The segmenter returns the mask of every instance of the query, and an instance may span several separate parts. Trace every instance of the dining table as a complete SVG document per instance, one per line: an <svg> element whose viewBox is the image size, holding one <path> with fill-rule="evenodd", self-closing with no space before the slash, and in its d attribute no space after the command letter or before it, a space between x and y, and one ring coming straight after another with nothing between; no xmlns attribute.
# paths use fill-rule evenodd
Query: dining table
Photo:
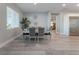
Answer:
<svg viewBox="0 0 79 59"><path fill-rule="evenodd" d="M45 31L44 34L46 37L49 36L50 36L51 39L51 32L49 31ZM29 36L30 32L29 34L29 31L24 31L23 33L23 37L28 36ZM34 34L37 36L38 36L38 31Z"/></svg>

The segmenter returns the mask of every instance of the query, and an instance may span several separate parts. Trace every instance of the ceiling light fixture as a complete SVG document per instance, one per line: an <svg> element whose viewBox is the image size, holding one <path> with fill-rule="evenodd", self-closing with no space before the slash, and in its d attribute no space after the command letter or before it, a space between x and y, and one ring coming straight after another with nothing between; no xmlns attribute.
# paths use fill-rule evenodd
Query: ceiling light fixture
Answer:
<svg viewBox="0 0 79 59"><path fill-rule="evenodd" d="M37 5L37 3L34 3L34 5Z"/></svg>
<svg viewBox="0 0 79 59"><path fill-rule="evenodd" d="M76 5L79 7L79 4Z"/></svg>
<svg viewBox="0 0 79 59"><path fill-rule="evenodd" d="M65 5L67 4L62 4L63 7L67 6Z"/></svg>

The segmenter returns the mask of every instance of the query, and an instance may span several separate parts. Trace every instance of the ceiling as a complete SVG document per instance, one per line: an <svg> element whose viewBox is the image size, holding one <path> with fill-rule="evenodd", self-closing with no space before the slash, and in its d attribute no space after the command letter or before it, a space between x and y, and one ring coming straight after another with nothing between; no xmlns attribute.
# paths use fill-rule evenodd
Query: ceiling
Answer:
<svg viewBox="0 0 79 59"><path fill-rule="evenodd" d="M54 13L59 12L79 12L79 6L75 6L78 4L74 3L65 3L67 5L63 7L62 5L63 3L37 3L35 6L34 3L17 3L18 7L25 13L30 12L50 12L48 11L52 12L56 12Z"/></svg>

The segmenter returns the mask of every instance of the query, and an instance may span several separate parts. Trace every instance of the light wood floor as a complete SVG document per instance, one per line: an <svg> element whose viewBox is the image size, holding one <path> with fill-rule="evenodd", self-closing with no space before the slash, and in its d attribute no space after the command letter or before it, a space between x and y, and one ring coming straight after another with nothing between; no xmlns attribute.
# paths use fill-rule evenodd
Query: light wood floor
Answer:
<svg viewBox="0 0 79 59"><path fill-rule="evenodd" d="M49 36L46 36L45 39L41 39L39 43L37 42L33 42L35 41L28 42L28 39L25 40L21 38L23 37L21 36L8 44L2 48L0 50L0 54L11 55L75 55L79 54L79 36L68 36L70 37L62 35L58 34L57 34L54 32L52 32L52 35L51 40Z"/></svg>

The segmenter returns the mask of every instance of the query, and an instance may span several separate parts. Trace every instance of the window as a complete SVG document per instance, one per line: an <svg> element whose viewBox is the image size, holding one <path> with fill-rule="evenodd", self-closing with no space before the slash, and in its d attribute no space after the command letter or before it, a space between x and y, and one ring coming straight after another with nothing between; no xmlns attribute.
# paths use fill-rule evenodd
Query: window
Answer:
<svg viewBox="0 0 79 59"><path fill-rule="evenodd" d="M18 27L19 27L19 14L14 10L9 7L7 7L7 29L12 29Z"/></svg>

